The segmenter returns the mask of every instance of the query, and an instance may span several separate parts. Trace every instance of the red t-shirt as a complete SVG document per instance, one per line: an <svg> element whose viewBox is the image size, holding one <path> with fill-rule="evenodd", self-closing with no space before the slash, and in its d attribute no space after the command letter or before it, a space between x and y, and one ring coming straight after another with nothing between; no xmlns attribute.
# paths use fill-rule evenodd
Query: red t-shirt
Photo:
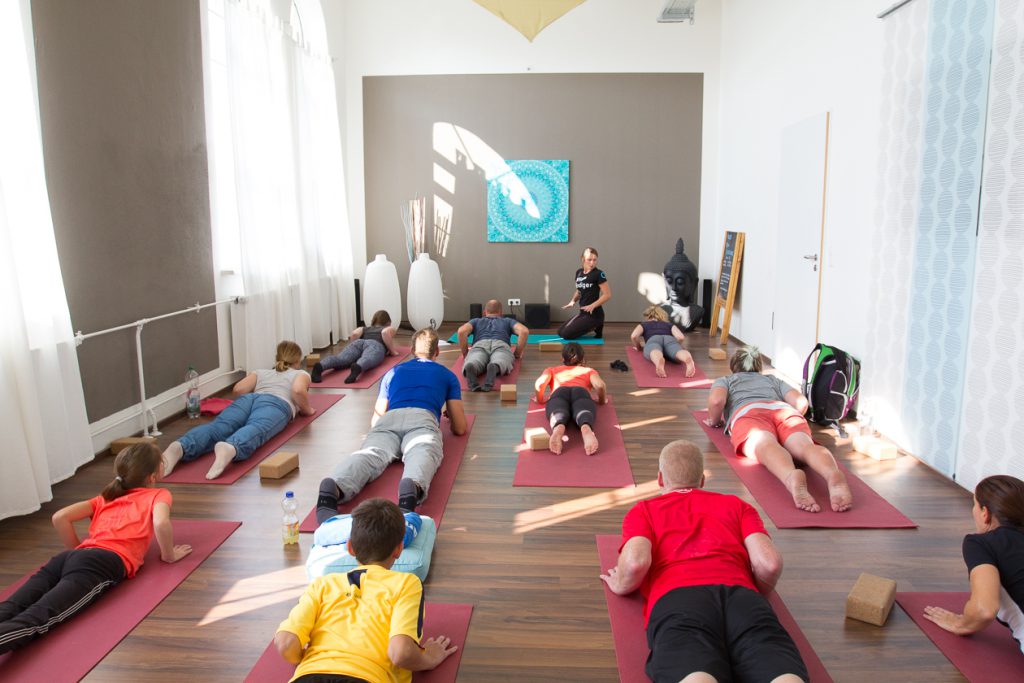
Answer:
<svg viewBox="0 0 1024 683"><path fill-rule="evenodd" d="M100 495L90 500L93 509L88 536L77 548L98 547L118 554L126 566L126 578L133 577L141 565L151 543L153 532L153 508L158 501L171 506L172 494L164 488L137 488L111 501L107 501Z"/></svg>
<svg viewBox="0 0 1024 683"><path fill-rule="evenodd" d="M675 588L704 585L737 585L757 590L744 541L752 533L766 533L762 521L754 508L737 497L698 489L685 489L670 492L638 503L626 514L623 523L623 545L632 537L644 537L652 542L652 565L640 589L646 600L644 615L646 622L653 607L661 597Z"/></svg>
<svg viewBox="0 0 1024 683"><path fill-rule="evenodd" d="M563 386L576 387L580 387L588 390L592 388L591 377L595 372L593 368L582 366L571 366L564 365L547 368L546 371L551 378L549 382L552 392L557 389Z"/></svg>

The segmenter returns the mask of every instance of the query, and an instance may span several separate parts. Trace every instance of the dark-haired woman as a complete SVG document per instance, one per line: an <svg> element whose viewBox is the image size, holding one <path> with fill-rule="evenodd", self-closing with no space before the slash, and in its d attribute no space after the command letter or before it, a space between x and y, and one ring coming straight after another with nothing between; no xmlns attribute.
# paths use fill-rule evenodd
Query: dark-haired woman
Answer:
<svg viewBox="0 0 1024 683"><path fill-rule="evenodd" d="M984 629L995 619L1009 628L1013 636L1024 653L1024 482L1012 476L998 475L985 478L976 486L972 514L977 533L965 536L962 548L963 556L969 572L970 596L960 615L939 607L929 606L925 608L924 616L944 629L958 635L968 635Z"/></svg>
<svg viewBox="0 0 1024 683"><path fill-rule="evenodd" d="M602 305L611 299L611 290L605 273L597 267L598 252L593 247L588 247L581 253L582 266L576 271L575 280L576 291L569 303L561 308L569 309L579 303L579 313L559 327L558 334L564 339L576 339L593 330L595 338L603 337L604 311Z"/></svg>
<svg viewBox="0 0 1024 683"><path fill-rule="evenodd" d="M99 496L67 506L54 513L52 522L67 550L56 555L23 584L14 594L0 604L0 654L16 649L76 615L112 586L136 574L155 535L163 562L175 563L193 550L190 545L174 545L170 517L171 495L167 489L155 488L162 475L161 451L150 442L123 449L114 460L115 476ZM89 537L81 541L72 523L90 517Z"/></svg>
<svg viewBox="0 0 1024 683"><path fill-rule="evenodd" d="M593 426L596 416L596 406L592 392L596 394L597 403L606 403L606 385L596 370L585 366L583 348L577 343L571 342L564 345L562 352L563 365L546 368L535 383L536 399L539 404L546 404L545 411L551 430L549 449L556 454L561 453L566 427L571 419L579 428L583 438L585 452L589 455L596 453L599 445ZM549 388L551 397L544 396Z"/></svg>
<svg viewBox="0 0 1024 683"><path fill-rule="evenodd" d="M359 327L352 331L349 342L339 354L326 357L314 365L311 375L311 382L316 383L322 382L322 373L326 370L334 370L349 369L349 374L343 382L349 384L358 381L360 374L381 364L386 356L397 356L398 352L393 343L395 332L390 316L386 310L378 310L374 314L368 327Z"/></svg>
<svg viewBox="0 0 1024 683"><path fill-rule="evenodd" d="M827 449L814 443L804 414L808 407L808 401L802 393L773 376L761 374L764 362L757 347L747 346L734 353L730 360L731 375L714 380L708 400L708 417L705 422L712 427L724 426L736 453L757 460L784 484L790 493L797 508L810 512L819 512L821 507L809 492L805 472L794 465L796 461L804 464L827 481L832 511L840 512L851 509L852 495L844 475Z"/></svg>

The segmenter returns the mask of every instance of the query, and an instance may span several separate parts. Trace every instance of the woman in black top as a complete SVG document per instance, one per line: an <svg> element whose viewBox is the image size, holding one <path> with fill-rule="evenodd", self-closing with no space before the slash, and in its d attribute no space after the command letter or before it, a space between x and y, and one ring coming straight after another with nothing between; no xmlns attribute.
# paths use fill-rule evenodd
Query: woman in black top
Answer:
<svg viewBox="0 0 1024 683"><path fill-rule="evenodd" d="M564 339L576 339L593 330L595 338L601 338L603 334L604 312L602 307L611 297L611 291L605 273L596 267L599 252L589 246L582 252L582 268L577 270L575 278L576 290L572 299L563 309L569 309L578 303L580 308L579 313L561 326L557 334Z"/></svg>
<svg viewBox="0 0 1024 683"><path fill-rule="evenodd" d="M967 635L985 629L994 618L1009 627L1018 644L1024 643L1024 542L1024 482L1012 476L998 475L985 478L976 486L972 514L977 534L967 534L963 543L963 555L968 568L971 593L961 615L938 607L930 606L925 608L925 617L946 630L958 635Z"/></svg>

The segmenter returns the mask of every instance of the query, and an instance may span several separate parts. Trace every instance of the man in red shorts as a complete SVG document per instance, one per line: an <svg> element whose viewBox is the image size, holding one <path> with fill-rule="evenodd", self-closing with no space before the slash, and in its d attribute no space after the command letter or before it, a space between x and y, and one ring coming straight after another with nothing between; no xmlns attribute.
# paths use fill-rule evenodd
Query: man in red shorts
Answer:
<svg viewBox="0 0 1024 683"><path fill-rule="evenodd" d="M648 644L651 650L645 672L654 682L712 683L716 681L761 681L777 683L796 683L809 678L797 648L763 595L771 592L781 573L783 563L755 509L735 496L704 491L703 454L689 441L673 441L660 452L658 480L663 494L636 504L623 520L623 542L617 564L600 577L615 594L625 595L639 588L644 596Z"/></svg>

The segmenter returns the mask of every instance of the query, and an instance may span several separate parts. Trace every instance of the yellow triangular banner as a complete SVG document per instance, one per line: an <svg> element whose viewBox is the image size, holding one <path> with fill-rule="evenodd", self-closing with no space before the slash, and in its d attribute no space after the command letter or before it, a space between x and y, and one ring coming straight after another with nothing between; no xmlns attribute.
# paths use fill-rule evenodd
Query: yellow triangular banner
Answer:
<svg viewBox="0 0 1024 683"><path fill-rule="evenodd" d="M485 8L515 28L531 42L546 27L586 0L473 0L478 4Z"/></svg>

